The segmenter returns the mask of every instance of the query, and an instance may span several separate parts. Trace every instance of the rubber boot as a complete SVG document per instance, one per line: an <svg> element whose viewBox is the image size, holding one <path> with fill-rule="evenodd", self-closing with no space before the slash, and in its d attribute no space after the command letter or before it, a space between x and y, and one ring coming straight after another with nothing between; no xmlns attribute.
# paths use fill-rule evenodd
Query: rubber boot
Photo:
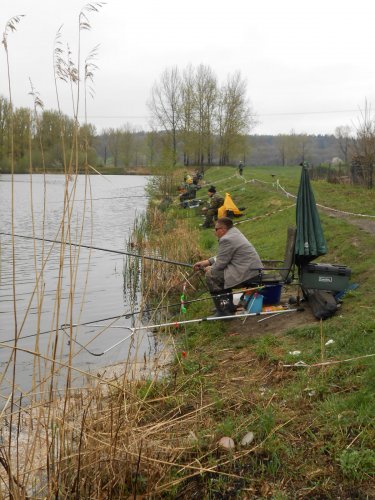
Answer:
<svg viewBox="0 0 375 500"><path fill-rule="evenodd" d="M222 317L227 315L225 312L222 302L221 298L216 296L212 295L212 299L214 303L216 309L216 313L212 315L214 316L212 317Z"/></svg>
<svg viewBox="0 0 375 500"><path fill-rule="evenodd" d="M236 311L238 306L234 305L233 298L233 293L228 293L227 299L227 303L225 307L230 313L233 316Z"/></svg>
<svg viewBox="0 0 375 500"><path fill-rule="evenodd" d="M216 312L213 317L217 317L230 316L234 314L236 310L236 308L233 303L233 297L231 294L227 296L229 297L215 297L213 294L212 299L216 308Z"/></svg>

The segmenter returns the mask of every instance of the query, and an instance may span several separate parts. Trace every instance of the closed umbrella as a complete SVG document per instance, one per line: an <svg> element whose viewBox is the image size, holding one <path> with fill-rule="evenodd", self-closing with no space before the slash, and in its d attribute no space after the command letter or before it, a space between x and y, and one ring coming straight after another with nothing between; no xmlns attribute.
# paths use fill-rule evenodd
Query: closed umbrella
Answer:
<svg viewBox="0 0 375 500"><path fill-rule="evenodd" d="M304 265L322 255L327 254L327 247L317 208L313 191L311 186L307 167L303 165L302 169L299 188L297 197L296 210L296 224L297 228L295 249L296 263L299 266Z"/></svg>

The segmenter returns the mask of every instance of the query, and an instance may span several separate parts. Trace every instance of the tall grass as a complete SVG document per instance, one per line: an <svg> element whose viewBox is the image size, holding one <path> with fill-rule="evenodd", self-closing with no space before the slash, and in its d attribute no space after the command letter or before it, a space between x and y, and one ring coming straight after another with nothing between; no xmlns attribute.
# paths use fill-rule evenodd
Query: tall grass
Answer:
<svg viewBox="0 0 375 500"><path fill-rule="evenodd" d="M132 361L131 350L138 352L139 341L135 338L119 372L113 373L108 369L97 375L78 368L74 362L82 347L75 342L77 331L73 325L80 322L89 274L90 258L86 265L84 282L77 284L78 272L82 266L80 248L69 243L81 244L87 231L92 240L93 228L90 177L91 168L87 160L87 140L85 151L85 196L83 209L78 216L76 201L78 177L80 123L78 119L83 95L84 116L87 116L87 99L95 68L96 47L82 64L81 37L84 30L90 29L89 14L99 11L103 3L95 2L85 6L79 14L78 27L77 57L75 61L73 50L62 43L62 29L57 31L53 53L53 62L57 107L62 118L60 87L69 88L74 127L71 143L63 127L61 131L61 145L64 161L64 199L58 230L54 236L55 243L47 250L42 240L40 248L34 241L32 259L34 278L33 290L23 317L17 310L18 292L16 286L17 240L12 236L14 343L1 343L2 350L9 349L9 358L1 374L1 386L8 386L0 413L3 445L0 451L1 497L20 498L98 498L102 497L115 498L162 491L181 465L181 457L186 455L187 463L190 444L186 439L186 427L200 418L200 409L181 413L178 387L165 376L163 363L168 360L175 347L173 336L166 332L163 341L169 348L151 354L152 368L147 371L148 381L141 381L139 366ZM168 272L164 264L128 259L124 270L125 284L132 306L141 297L140 309L150 302L164 303L165 296L172 290L179 294L188 274L171 265ZM172 237L166 226L170 223L154 208L145 218L137 217L128 246L137 253L156 254L193 262L199 250L187 237L182 226L179 235L185 242L181 251L181 242ZM39 145L44 171L44 197L41 221L34 214L33 165L33 152L30 139L29 154L30 206L33 236L41 234L43 239L47 231L47 185L42 140ZM44 273L54 251L59 252L53 309L46 312L44 304L45 294ZM17 386L18 353L28 356L33 367L31 388L26 390ZM18 341L35 303L36 315L33 348L23 348ZM7 57L10 102L12 107L11 83L9 67L11 61L8 37L18 26L22 16L16 16L7 23L3 36L3 42ZM36 89L30 84L33 101L32 127L38 129L43 102ZM168 175L155 177L155 186L164 195L175 194L175 181ZM41 343L41 322L48 314L50 321L50 333L47 342ZM12 233L14 236L14 154L11 150L12 174ZM158 237L145 238L148 227L157 229ZM77 292L78 285L84 292L79 300ZM68 334L68 351L63 349ZM73 314L78 305L78 317ZM66 285L69 293L65 301Z"/></svg>

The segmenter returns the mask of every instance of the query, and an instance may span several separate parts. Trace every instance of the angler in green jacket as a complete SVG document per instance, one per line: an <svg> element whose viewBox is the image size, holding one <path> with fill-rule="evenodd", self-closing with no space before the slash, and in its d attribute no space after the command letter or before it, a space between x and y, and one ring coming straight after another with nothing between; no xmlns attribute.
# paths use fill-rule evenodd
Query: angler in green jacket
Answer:
<svg viewBox="0 0 375 500"><path fill-rule="evenodd" d="M203 208L203 212L205 212L205 220L201 227L206 228L214 227L214 223L217 218L218 209L224 204L224 199L216 190L215 186L211 186L208 190L208 196L210 197L209 204L208 208Z"/></svg>

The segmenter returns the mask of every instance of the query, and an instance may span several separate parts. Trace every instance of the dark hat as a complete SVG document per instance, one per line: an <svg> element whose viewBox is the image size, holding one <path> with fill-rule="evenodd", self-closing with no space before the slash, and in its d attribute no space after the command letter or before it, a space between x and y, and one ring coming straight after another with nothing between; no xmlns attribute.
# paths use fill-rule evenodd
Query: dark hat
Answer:
<svg viewBox="0 0 375 500"><path fill-rule="evenodd" d="M208 188L208 192L215 193L216 193L216 190L215 186L211 185L209 189Z"/></svg>

